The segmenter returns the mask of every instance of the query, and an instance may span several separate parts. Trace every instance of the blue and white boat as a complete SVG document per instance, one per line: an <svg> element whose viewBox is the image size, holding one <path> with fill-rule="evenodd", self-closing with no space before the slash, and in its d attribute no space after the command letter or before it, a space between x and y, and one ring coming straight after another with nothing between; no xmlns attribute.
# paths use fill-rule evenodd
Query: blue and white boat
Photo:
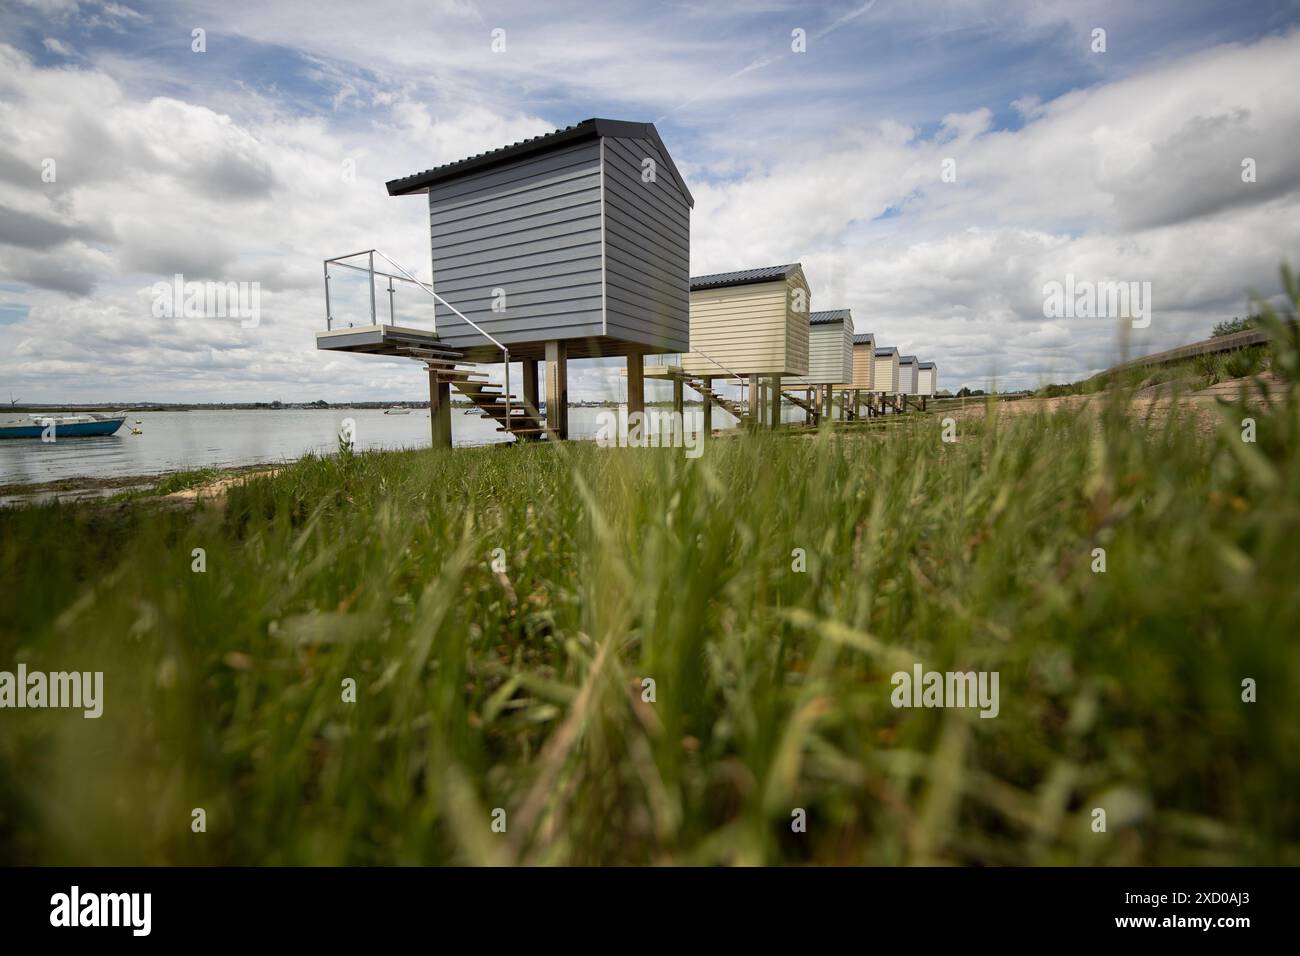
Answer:
<svg viewBox="0 0 1300 956"><path fill-rule="evenodd" d="M87 413L70 415L33 415L0 423L0 439L39 438L48 435L55 440L68 437L106 436L115 434L125 421L127 414L103 415Z"/></svg>

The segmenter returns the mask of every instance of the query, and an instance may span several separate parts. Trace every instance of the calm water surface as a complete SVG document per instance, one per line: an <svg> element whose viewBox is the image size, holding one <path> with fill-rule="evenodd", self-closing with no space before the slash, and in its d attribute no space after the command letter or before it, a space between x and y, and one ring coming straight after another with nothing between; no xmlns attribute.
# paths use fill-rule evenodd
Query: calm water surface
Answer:
<svg viewBox="0 0 1300 956"><path fill-rule="evenodd" d="M117 478L199 468L288 462L310 452L329 453L337 450L337 434L345 417L355 421L355 445L360 450L428 447L431 443L429 412L414 408L408 416L385 415L381 409L290 409L286 410L210 410L132 413L116 435L105 437L67 438L48 443L35 439L0 440L0 484L33 483L73 478ZM451 413L454 445L480 445L510 440L490 421L455 407ZM570 433L572 438L591 438L597 433L599 408L570 408ZM715 428L733 425L735 420L721 410L714 410ZM131 435L128 428L138 418L142 435Z"/></svg>

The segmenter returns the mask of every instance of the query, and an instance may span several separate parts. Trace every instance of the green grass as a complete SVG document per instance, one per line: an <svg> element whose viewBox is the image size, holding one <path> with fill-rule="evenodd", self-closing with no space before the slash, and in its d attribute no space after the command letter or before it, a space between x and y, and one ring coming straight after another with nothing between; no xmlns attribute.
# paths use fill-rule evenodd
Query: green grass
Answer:
<svg viewBox="0 0 1300 956"><path fill-rule="evenodd" d="M1152 425L1132 417L1120 392L1105 410L960 422L957 443L942 443L937 415L889 427L717 440L694 462L677 451L538 446L352 455L305 460L187 511L151 507L148 501L35 507L0 512L0 569L9 587L0 616L0 668L104 670L107 703L97 722L66 711L0 711L0 862L264 864L588 863L1117 864L1300 863L1300 586L1300 395L1293 383L1285 403L1256 411L1258 443L1240 441L1241 410L1226 409L1221 431L1207 435L1176 413ZM1001 713L892 707L890 675L919 661L929 670L998 670ZM1281 368L1294 384L1300 351L1292 341ZM207 833L190 832L193 807L207 810ZM1241 701L1245 677L1258 681L1258 703ZM807 810L807 833L791 832L793 809ZM357 703L340 700L343 679L357 680ZM1107 809L1107 832L1091 831L1094 807ZM192 548L206 549L206 573L192 572ZM493 808L506 810L507 833L491 831ZM1096 547L1106 549L1107 573L1090 570ZM642 702L642 679L655 680L656 702ZM505 573L491 570L493 548L505 551ZM806 551L806 572L792 571L794 548Z"/></svg>
<svg viewBox="0 0 1300 956"><path fill-rule="evenodd" d="M1135 389L1158 385L1176 385L1179 392L1188 393L1204 389L1224 381L1259 375L1269 370L1272 364L1271 350L1264 346L1251 346L1227 353L1212 353L1158 366L1142 366L1100 374L1086 380L1069 384L1051 384L1037 390L1036 395L1046 398L1074 395L1098 394L1112 388Z"/></svg>

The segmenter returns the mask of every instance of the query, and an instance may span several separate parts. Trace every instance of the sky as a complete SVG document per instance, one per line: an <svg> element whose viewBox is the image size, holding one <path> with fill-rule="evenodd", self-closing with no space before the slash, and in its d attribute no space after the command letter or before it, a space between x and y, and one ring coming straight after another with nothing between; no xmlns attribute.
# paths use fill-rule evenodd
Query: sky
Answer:
<svg viewBox="0 0 1300 956"><path fill-rule="evenodd" d="M32 402L421 400L427 381L413 361L319 353L313 334L325 328L322 259L373 246L429 277L427 207L422 196L388 197L384 182L595 116L654 123L696 198L691 224L692 275L800 261L811 283L813 309L851 308L857 329L939 366L940 388L1026 388L1084 378L1122 358L1204 338L1216 322L1248 313L1250 293L1277 295L1279 264L1300 259L1300 2L1177 0L846 0L842 2L420 2L313 3L0 0L0 397ZM1150 283L1151 324L1136 329L1119 318L1045 317L1044 285L1074 281ZM258 283L260 320L157 314L155 285L180 273L189 281ZM571 362L571 399L619 397L618 363Z"/></svg>

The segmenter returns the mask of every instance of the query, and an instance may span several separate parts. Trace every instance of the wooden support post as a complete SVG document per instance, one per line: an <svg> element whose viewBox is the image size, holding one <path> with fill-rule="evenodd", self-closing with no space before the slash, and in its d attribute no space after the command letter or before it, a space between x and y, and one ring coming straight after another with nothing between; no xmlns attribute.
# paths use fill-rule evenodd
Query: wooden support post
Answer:
<svg viewBox="0 0 1300 956"><path fill-rule="evenodd" d="M781 379L781 375L774 375L771 380L772 392L770 414L770 427L775 430L780 428L782 424L782 402Z"/></svg>
<svg viewBox="0 0 1300 956"><path fill-rule="evenodd" d="M429 377L429 399L432 447L437 448L452 448L450 383L440 378L438 372L431 368L428 373Z"/></svg>
<svg viewBox="0 0 1300 956"><path fill-rule="evenodd" d="M713 404L708 396L703 396L702 417L702 434L705 439L712 438L712 412ZM702 380L703 385L705 389L712 390L713 378L709 376L705 376Z"/></svg>
<svg viewBox="0 0 1300 956"><path fill-rule="evenodd" d="M522 363L522 398L530 413L540 418L539 409L540 405L538 371L536 359L524 359Z"/></svg>
<svg viewBox="0 0 1300 956"><path fill-rule="evenodd" d="M546 402L547 406L546 423L552 437L563 440L568 438L567 348L567 343L563 341L547 341L545 345L546 375ZM631 388L631 374L629 374L629 391Z"/></svg>
<svg viewBox="0 0 1300 956"><path fill-rule="evenodd" d="M644 418L645 407L644 392L644 360L641 353L633 351L626 356L627 382L627 406L629 421L633 414L638 413Z"/></svg>
<svg viewBox="0 0 1300 956"><path fill-rule="evenodd" d="M751 373L748 378L748 408L751 424L757 427L761 419L761 404L759 392L759 376Z"/></svg>
<svg viewBox="0 0 1300 956"><path fill-rule="evenodd" d="M815 411L814 413L813 391L811 387L804 389L806 406L805 415L805 424L810 425L814 424Z"/></svg>
<svg viewBox="0 0 1300 956"><path fill-rule="evenodd" d="M672 379L672 410L679 416L684 417L684 405L683 382L682 377L674 375Z"/></svg>

